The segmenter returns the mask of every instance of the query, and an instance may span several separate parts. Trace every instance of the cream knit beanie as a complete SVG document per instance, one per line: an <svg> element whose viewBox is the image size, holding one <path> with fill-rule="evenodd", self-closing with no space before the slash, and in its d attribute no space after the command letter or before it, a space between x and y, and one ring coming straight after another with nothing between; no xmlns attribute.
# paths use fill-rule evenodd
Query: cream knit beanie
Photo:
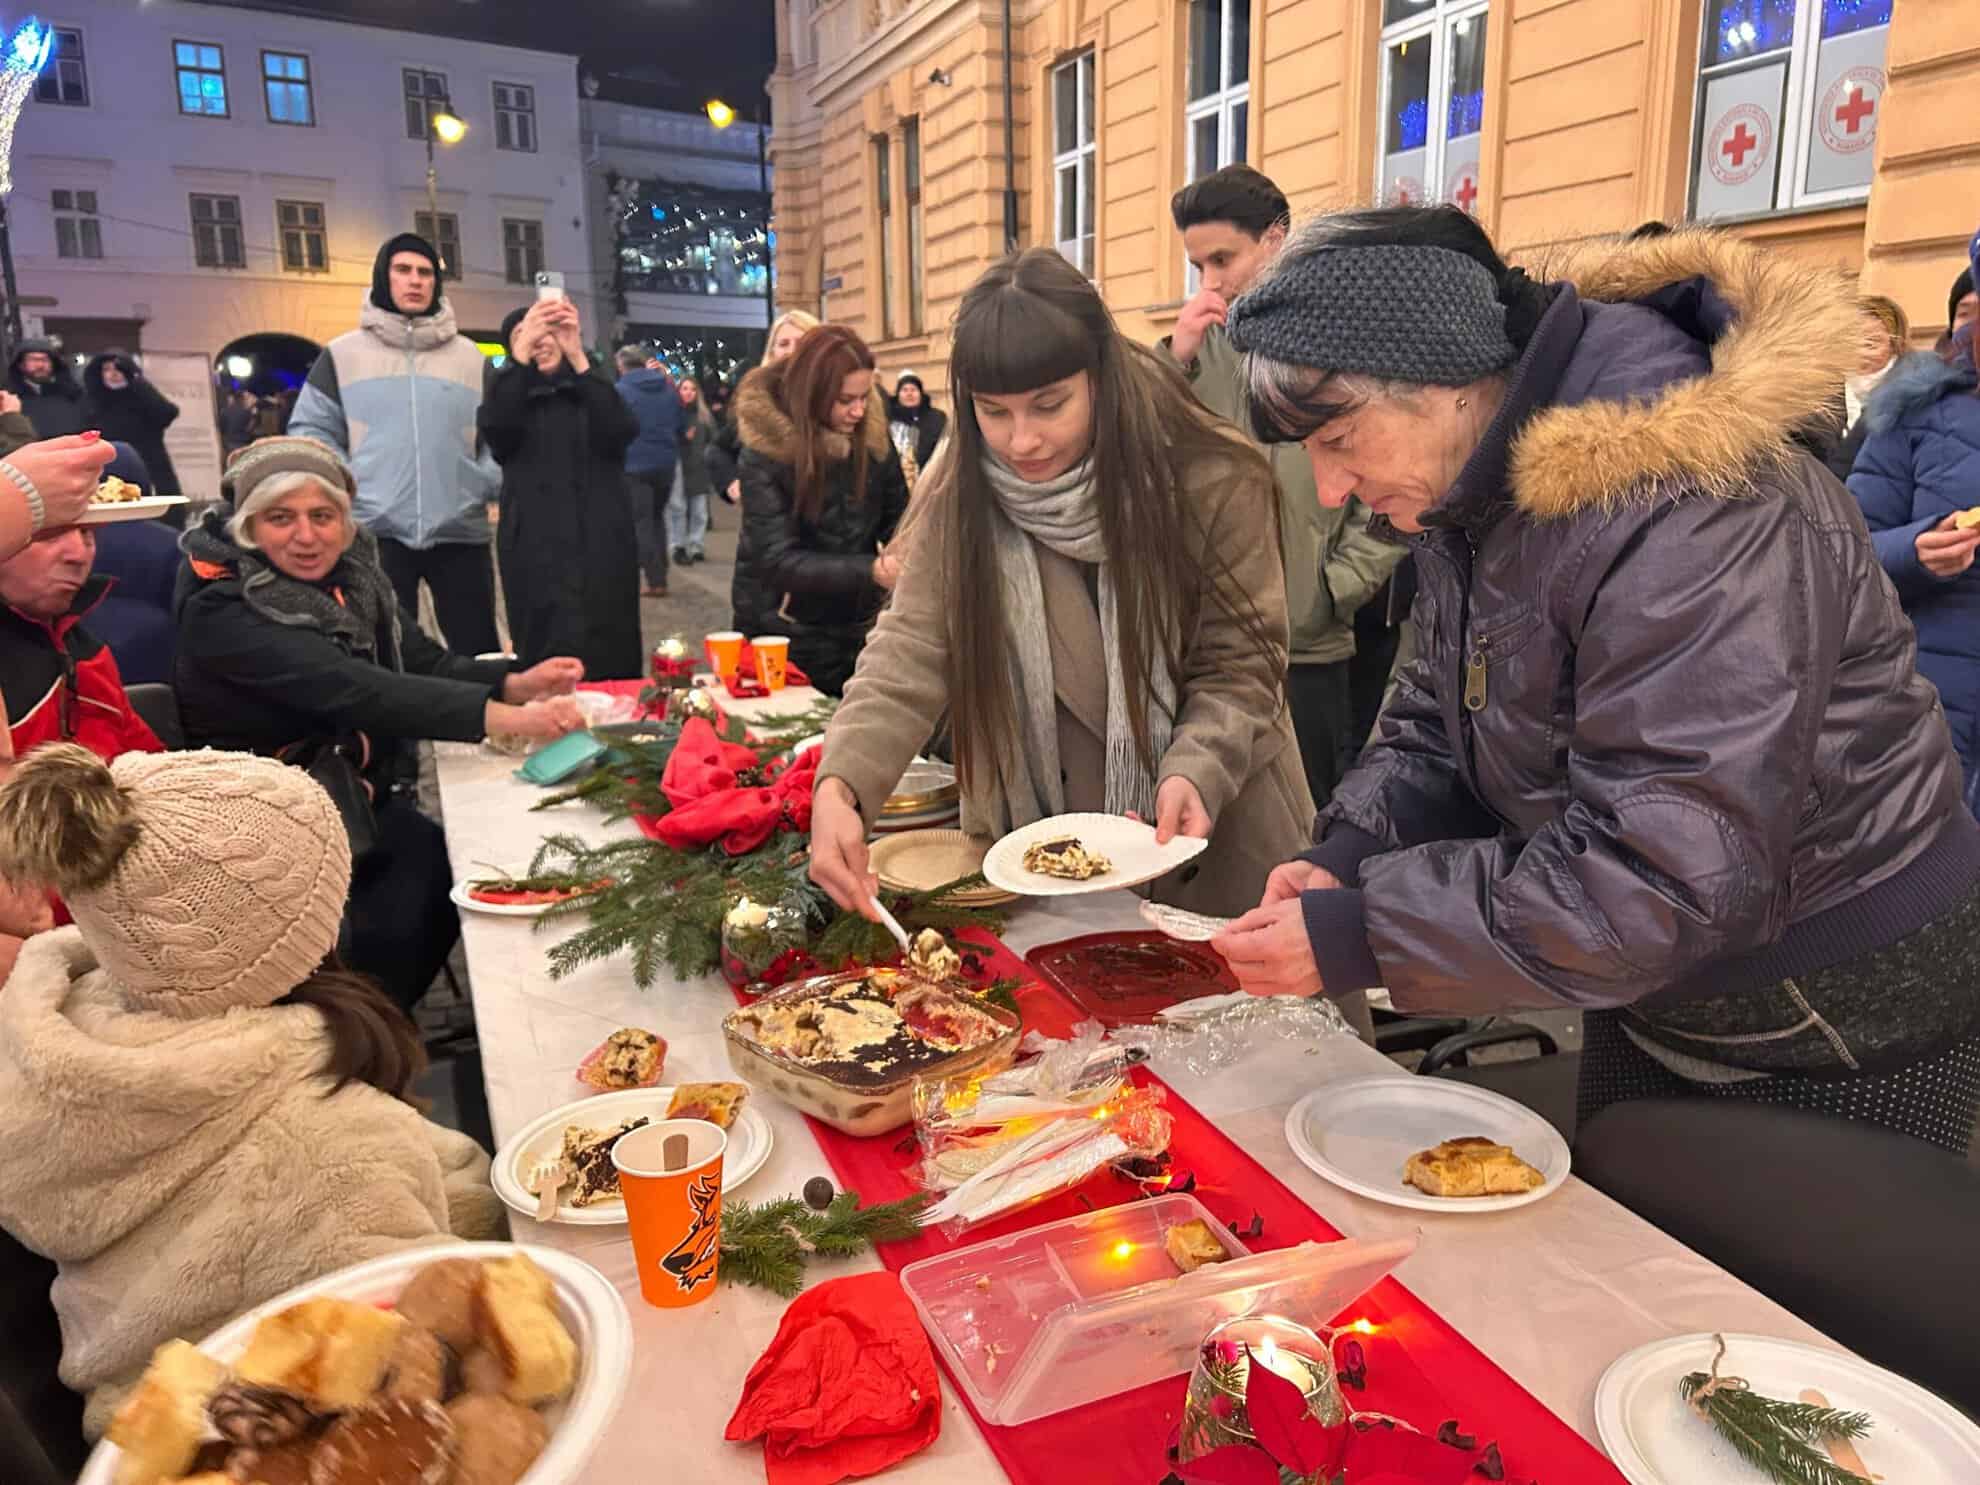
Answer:
<svg viewBox="0 0 1980 1485"><path fill-rule="evenodd" d="M302 770L252 755L210 751L122 755L108 766L79 745L57 744L34 750L0 789L0 876L57 889L100 963L138 1007L188 1019L275 1002L315 972L336 942L350 882L350 854L345 827L325 791Z"/></svg>

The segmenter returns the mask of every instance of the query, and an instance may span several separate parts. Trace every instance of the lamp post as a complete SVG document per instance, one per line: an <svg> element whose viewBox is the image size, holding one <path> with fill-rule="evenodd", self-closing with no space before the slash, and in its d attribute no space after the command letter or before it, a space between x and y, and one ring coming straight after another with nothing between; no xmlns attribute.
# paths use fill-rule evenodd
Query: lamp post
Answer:
<svg viewBox="0 0 1980 1485"><path fill-rule="evenodd" d="M761 109L753 107L749 121L756 131L760 193L764 199L764 275L765 321L766 335L774 325L776 319L770 242L772 201L767 173L767 126L760 116ZM711 99L706 105L706 113L712 125L720 131L728 128L738 119L737 111L722 99Z"/></svg>
<svg viewBox="0 0 1980 1485"><path fill-rule="evenodd" d="M468 131L467 122L452 112L450 99L443 94L435 108L429 101L425 142L426 158L426 183L429 211L429 220L435 241L433 245L439 257L442 278L448 269L440 239L439 216L437 205L437 171L435 159L435 142L451 146L459 142Z"/></svg>
<svg viewBox="0 0 1980 1485"><path fill-rule="evenodd" d="M51 53L55 33L30 17L13 32L6 44L4 59L0 61L0 287L5 293L4 318L0 318L0 367L11 365L15 347L23 337L23 327L6 204L12 189L11 154L14 128L21 111Z"/></svg>

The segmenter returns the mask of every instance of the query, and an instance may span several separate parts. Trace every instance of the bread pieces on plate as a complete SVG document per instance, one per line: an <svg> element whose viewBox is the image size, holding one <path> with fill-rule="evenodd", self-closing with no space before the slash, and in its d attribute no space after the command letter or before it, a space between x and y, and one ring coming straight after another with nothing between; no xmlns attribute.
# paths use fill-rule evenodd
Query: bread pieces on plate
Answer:
<svg viewBox="0 0 1980 1485"><path fill-rule="evenodd" d="M157 1348L139 1384L113 1418L106 1435L122 1452L117 1473L117 1485L151 1485L159 1479L177 1480L192 1467L206 1429L206 1402L227 1379L227 1369L186 1341L174 1339Z"/></svg>
<svg viewBox="0 0 1980 1485"><path fill-rule="evenodd" d="M564 1396L576 1380L577 1346L553 1308L553 1287L546 1273L524 1254L513 1257L485 1262L477 1302L477 1330L484 1345L500 1360L507 1379L503 1394L513 1401L530 1405Z"/></svg>
<svg viewBox="0 0 1980 1485"><path fill-rule="evenodd" d="M1403 1181L1432 1196L1457 1198L1524 1194L1546 1184L1544 1175L1505 1146L1482 1136L1465 1136L1447 1140L1429 1150L1416 1152L1406 1160Z"/></svg>
<svg viewBox="0 0 1980 1485"><path fill-rule="evenodd" d="M318 1296L260 1320L234 1370L241 1382L284 1390L308 1401L320 1412L342 1411L364 1405L382 1386L405 1322L397 1313L341 1299Z"/></svg>

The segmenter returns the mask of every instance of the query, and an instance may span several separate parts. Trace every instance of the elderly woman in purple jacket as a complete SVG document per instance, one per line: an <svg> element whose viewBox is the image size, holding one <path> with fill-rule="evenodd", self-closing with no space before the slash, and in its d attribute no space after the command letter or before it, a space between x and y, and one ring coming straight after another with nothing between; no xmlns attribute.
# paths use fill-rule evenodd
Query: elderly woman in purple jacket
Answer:
<svg viewBox="0 0 1980 1485"><path fill-rule="evenodd" d="M1400 1010L1473 1014L1519 1007L1586 1011L1581 1113L1634 1097L1732 1097L1869 1120L1963 1151L1980 1107L1980 829L1961 804L1961 773L1902 615L1850 496L1792 437L1824 414L1858 353L1854 306L1829 276L1709 232L1579 249L1542 284L1503 264L1480 228L1453 208L1398 208L1318 218L1294 233L1268 277L1230 309L1228 333L1246 356L1256 431L1307 446L1323 503L1358 496L1414 547L1422 587L1414 613L1420 646L1366 751L1317 821L1315 849L1273 873L1262 903L1215 942L1254 993L1340 993L1385 984Z"/></svg>

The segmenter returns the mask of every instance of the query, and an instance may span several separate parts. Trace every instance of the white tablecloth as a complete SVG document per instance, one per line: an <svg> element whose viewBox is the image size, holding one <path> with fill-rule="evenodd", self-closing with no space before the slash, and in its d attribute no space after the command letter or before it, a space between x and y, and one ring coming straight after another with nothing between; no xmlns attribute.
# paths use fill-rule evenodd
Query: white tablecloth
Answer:
<svg viewBox="0 0 1980 1485"><path fill-rule="evenodd" d="M1737 1330L1832 1345L1789 1313L1572 1177L1551 1199L1514 1212L1444 1216L1390 1207L1343 1192L1310 1172L1295 1158L1282 1133L1287 1108L1320 1082L1396 1068L1373 1050L1347 1038L1315 1049L1271 1045L1209 1080L1156 1066L1172 1086L1347 1236L1378 1237L1421 1229L1421 1247L1397 1276L1545 1404L1593 1441L1595 1384L1612 1359L1647 1340L1690 1331ZM572 1077L580 1058L619 1025L643 1025L668 1040L667 1082L730 1077L718 1022L736 1003L719 976L636 989L624 958L590 965L561 981L550 980L544 954L555 938L524 921L462 914L493 1127L498 1140L585 1091ZM514 1236L582 1255L621 1288L633 1317L636 1351L627 1402L585 1474L595 1480L644 1479L664 1448L672 1478L710 1485L763 1479L760 1451L721 1440L747 1370L772 1339L785 1304L766 1292L724 1284L701 1306L660 1312L641 1301L624 1228L543 1225L515 1216ZM531 815L541 792L511 777L516 761L463 745L439 744L438 768L451 856L461 873L477 862L519 868L552 830L603 841L615 833L583 804ZM1080 933L1144 927L1126 893L1022 906L1002 937L1017 953ZM944 1387L944 1428L937 1444L887 1475L904 1482L997 1482L1005 1478L951 1388ZM756 1101L776 1134L772 1157L738 1194L754 1200L794 1191L828 1168L803 1118L767 1096ZM817 1269L823 1275L879 1266L871 1256ZM806 692L778 697L777 711L803 703ZM1148 1479L1163 1472L1152 1444Z"/></svg>

